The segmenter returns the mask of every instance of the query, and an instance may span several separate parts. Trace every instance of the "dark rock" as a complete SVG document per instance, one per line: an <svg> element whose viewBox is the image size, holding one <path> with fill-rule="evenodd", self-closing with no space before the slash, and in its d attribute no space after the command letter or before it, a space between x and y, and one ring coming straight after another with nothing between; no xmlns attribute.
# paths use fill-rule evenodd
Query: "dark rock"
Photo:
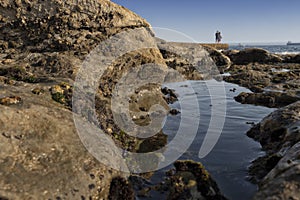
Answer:
<svg viewBox="0 0 300 200"><path fill-rule="evenodd" d="M296 63L300 64L300 54L291 54L282 56L283 58L283 62L288 63Z"/></svg>
<svg viewBox="0 0 300 200"><path fill-rule="evenodd" d="M116 177L111 181L109 194L108 199L111 200L134 200L135 198L135 194L131 184L128 181L121 177Z"/></svg>
<svg viewBox="0 0 300 200"><path fill-rule="evenodd" d="M170 114L173 115L177 115L182 112L180 112L180 111L176 109L172 109L171 111L170 109Z"/></svg>
<svg viewBox="0 0 300 200"><path fill-rule="evenodd" d="M228 91L233 92L234 92L238 89L235 88L233 88Z"/></svg>
<svg viewBox="0 0 300 200"><path fill-rule="evenodd" d="M271 198L271 199L280 197L282 199L295 199L299 197L299 189L300 183L299 174L300 164L299 160L300 152L300 110L300 101L279 109L265 118L258 124L253 127L247 134L249 136L260 142L263 148L266 152L266 156L259 158L253 162L250 168L250 175L252 176L252 180L259 182L259 190L253 199L264 199Z"/></svg>
<svg viewBox="0 0 300 200"><path fill-rule="evenodd" d="M261 71L259 71L252 69L252 66L232 66L233 70L230 70L231 76L225 77L224 78L225 81L237 84L250 89L251 91L256 92L262 92L264 88L270 85L271 81L271 77L268 73Z"/></svg>
<svg viewBox="0 0 300 200"><path fill-rule="evenodd" d="M178 101L177 93L176 95L174 91L175 90L170 89L166 87L165 87L161 89L162 93L165 95L164 98L168 104L172 104L177 101Z"/></svg>
<svg viewBox="0 0 300 200"><path fill-rule="evenodd" d="M146 139L140 141L140 143L139 147L137 151L139 153L144 153L153 152L158 150L164 147L167 143L167 137L161 130L160 132L156 134L156 135ZM159 158L153 158L156 160ZM148 163L151 164L155 164L153 163Z"/></svg>
<svg viewBox="0 0 300 200"><path fill-rule="evenodd" d="M282 107L291 104L300 100L300 97L297 97L296 95L279 92L275 92L257 93L247 93L243 92L238 95L239 96L234 97L236 101L245 104L249 104L260 105L273 108L276 107Z"/></svg>
<svg viewBox="0 0 300 200"><path fill-rule="evenodd" d="M300 161L299 157L300 153L300 144L299 142L293 146L288 150L280 161L276 165L264 178L261 182L259 187L259 191L255 195L253 199L255 200L266 199L298 199L300 194L299 190L300 184L299 173L300 175ZM277 158L276 161L277 163Z"/></svg>
<svg viewBox="0 0 300 200"><path fill-rule="evenodd" d="M287 106L276 111L275 111L265 118L258 124L254 126L251 130L247 132L247 136L251 137L260 142L264 150L270 151L274 153L277 152L286 145L290 146L298 142L297 136L298 134L297 132L293 133L289 128L292 125L299 122L300 101L295 103Z"/></svg>
<svg viewBox="0 0 300 200"><path fill-rule="evenodd" d="M260 64L275 63L282 62L282 58L279 56L272 54L267 51L263 49L255 48L246 48L246 49L239 51L234 50L230 51L224 52L225 55L229 57L233 65L246 65L252 63L262 63Z"/></svg>
<svg viewBox="0 0 300 200"><path fill-rule="evenodd" d="M250 167L249 168L250 181L256 184L258 184L271 170L275 167L282 157L283 156L281 156L277 154L270 154L272 155L268 155L261 157L258 158L253 161L252 162Z"/></svg>
<svg viewBox="0 0 300 200"><path fill-rule="evenodd" d="M210 58L214 61L215 65L219 68L221 72L225 72L223 71L226 70L231 66L231 60L224 54L216 49L212 48L213 47L204 46L204 48L209 54Z"/></svg>
<svg viewBox="0 0 300 200"><path fill-rule="evenodd" d="M221 200L226 199L221 193L215 181L211 177L209 173L205 170L203 164L192 161L176 161L174 164L175 168L175 172L169 173L169 178L165 184L168 184L169 192L168 199L194 199Z"/></svg>

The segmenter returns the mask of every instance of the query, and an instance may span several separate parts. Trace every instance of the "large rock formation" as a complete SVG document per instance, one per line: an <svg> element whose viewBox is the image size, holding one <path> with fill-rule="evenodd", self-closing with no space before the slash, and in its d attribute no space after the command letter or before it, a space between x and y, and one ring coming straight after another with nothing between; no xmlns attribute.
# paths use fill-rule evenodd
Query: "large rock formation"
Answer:
<svg viewBox="0 0 300 200"><path fill-rule="evenodd" d="M272 199L276 198L285 199L299 198L299 185L300 187L299 174L300 165L299 158L300 152L299 148L300 140L300 133L299 129L300 121L300 101L280 109L272 113L251 129L247 134L249 136L260 142L263 148L267 152L266 156L256 159L250 168L250 173L255 176L258 181L260 181L260 188L254 199Z"/></svg>
<svg viewBox="0 0 300 200"><path fill-rule="evenodd" d="M275 63L283 61L281 60L283 59L279 56L272 54L267 51L263 49L253 48L246 48L246 49L239 51L234 50L224 51L224 54L229 57L232 63L236 65L246 65L250 63L262 63L260 64Z"/></svg>
<svg viewBox="0 0 300 200"><path fill-rule="evenodd" d="M231 62L230 58L226 56L226 55L214 48L209 46L204 46L204 49L208 52L210 57L211 57L215 64L217 66L221 73L222 73L230 67L232 63Z"/></svg>
<svg viewBox="0 0 300 200"><path fill-rule="evenodd" d="M74 90L73 84L78 71L86 57L93 49L110 37L120 32L137 28L143 28L143 35L139 36L141 41L152 35L147 22L135 14L120 6L105 0L95 0L91 1L79 0L51 0L47 1L39 0L31 1L5 0L0 2L0 85L1 89L0 98L0 125L0 144L1 148L0 159L0 199L7 199L95 199L108 198L109 190L113 191L114 185L110 187L110 181L115 177L121 176L119 180L126 176L113 169L104 165L91 156L81 143L74 125L72 114L72 94ZM122 75L132 68L147 63L159 63L163 71L167 68L158 49L153 47L135 52L129 52L109 66L100 80L99 88L96 92L96 108L98 120L101 128L107 135L111 136L117 145L136 152L143 142L129 137L118 129L114 122L110 105L113 88ZM167 109L167 105L157 85L149 85L144 88L138 88L132 98L131 112L135 112L137 108L142 110L146 116L152 103L160 102ZM120 164L120 152L113 148L112 144L110 149L103 148L103 152L108 151L106 159L117 168ZM133 199L133 194L129 195L130 189L123 194ZM162 137L163 145L167 138L161 133L158 137ZM140 98L148 94L148 98ZM154 143L148 142L150 146Z"/></svg>
<svg viewBox="0 0 300 200"><path fill-rule="evenodd" d="M121 198L133 199L134 195L131 186L126 179L126 175L108 167L91 156L81 143L74 126L72 114L72 97L74 90L74 81L87 55L104 42L122 32L142 28L141 34L136 37L138 44L144 42L154 44L153 36L148 23L132 12L107 0L45 0L1 0L0 5L0 126L0 189L0 199L79 199L90 198L94 199ZM147 152L159 149L167 142L166 136L161 132L155 136L143 140L128 135L115 124L111 104L118 81L131 70L148 63L156 63L161 67L157 71L168 75L166 79L172 79L173 74L168 73L167 65L183 74L186 79L208 79L219 75L219 70L230 72L231 76L226 78L227 81L237 83L263 95L258 97L267 99L267 103L273 103L274 95L281 91L291 96L289 103L299 99L299 63L299 55L279 57L260 49L250 49L238 52L230 51L222 53L213 49L204 50L202 46L191 44L170 44L160 41L157 48L155 44L148 48L127 52L112 61L100 78L95 97L96 117L99 122L99 126L112 140L105 146L99 146L106 154L111 166L118 166L124 164L119 152L113 144L128 151L139 152ZM264 167L257 166L260 176L258 180L265 177L256 198L264 198L270 195L286 197L296 197L299 186L298 176L292 174L298 174L299 140L298 128L299 120L299 103L295 103L266 119L252 130L250 135L259 140L268 153L267 158L261 158ZM158 84L149 84L138 88L128 97L130 116L137 125L144 126L150 124L151 106L158 103L166 110L169 109ZM202 198L212 199L216 196L223 199L215 183L209 178L212 188L200 188L197 175L206 177L206 172L202 174L193 169L200 165L188 163L177 163L177 172L175 179L182 183L183 189L190 189ZM151 71L137 71L140 77L151 77ZM239 97L248 103L253 96L246 94ZM182 175L192 177L187 184L182 182ZM276 90L272 93L262 94L265 90ZM116 49L121 49L127 44L123 44ZM129 89L135 82L126 85ZM189 62L190 55L195 62ZM108 53L105 57L114 57ZM185 51L188 57L182 56ZM193 54L196 50L200 55ZM95 120L91 115L91 121ZM280 126L275 125L280 122Z"/></svg>
<svg viewBox="0 0 300 200"><path fill-rule="evenodd" d="M82 0L68 0L64 1L58 0L45 1L39 0L30 1L10 0L4 0L0 2L1 12L0 16L1 28L1 33L0 38L3 49L11 48L19 48L36 52L54 52L66 50L76 50L80 54L85 53L90 50L106 38L123 30L139 27L150 27L147 22L135 14L126 9L107 0L94 0L90 1Z"/></svg>
<svg viewBox="0 0 300 200"><path fill-rule="evenodd" d="M131 96L127 96L129 117L139 126L147 126L151 121L151 115L156 114L151 107L158 104L168 112L168 97L163 96L159 83L153 82L138 86L138 78L145 80L149 77L165 75L163 81L184 80L173 71L168 70L166 62L156 44L155 40L147 22L132 12L107 0L51 0L47 1L39 0L30 1L4 0L0 2L0 86L1 90L0 95L0 146L2 150L0 154L0 199L134 199L135 194L127 180L127 174L119 172L118 169L128 171L141 167L132 161L124 159L130 152L145 153L160 149L167 143L167 136L161 131L150 138L136 138L125 133L113 119L118 111L112 104L115 97L122 94L122 90L116 95L116 88L134 88ZM97 144L97 151L104 155L100 161L89 155L94 149L85 149L86 145L81 143L85 136L79 138L73 120L82 117L77 111L81 104L92 101L94 97L96 113L90 112L95 108L89 107L84 108L87 114L83 120L91 122L93 128L104 131L106 138L105 145L96 140L91 142ZM202 77L201 73L205 71L211 78L212 61L200 45L201 56L188 65L204 66L204 71L193 70L198 77ZM85 79L100 79L91 99L89 84L76 85L77 80ZM91 63L93 52L110 61L105 65ZM74 105L74 95L79 88L86 97L83 102ZM96 66L95 71L79 74L89 65ZM158 154L155 161L148 160L150 166L156 167ZM143 66L149 63L154 63L157 67ZM95 77L95 73L102 71L101 77ZM126 108L126 104L118 104L119 108ZM125 76L130 77L131 82L126 82ZM115 41L124 42L116 47ZM124 149L121 153L117 147ZM185 49L186 53L191 49Z"/></svg>
<svg viewBox="0 0 300 200"><path fill-rule="evenodd" d="M230 62L228 58L219 52L215 49L210 47L203 47L202 45L195 43L186 43L168 42L161 40L157 40L158 47L168 67L177 71L184 76L185 79L190 80L205 80L215 78L219 78L220 72L225 68L229 68Z"/></svg>
<svg viewBox="0 0 300 200"><path fill-rule="evenodd" d="M120 173L110 169L92 157L82 144L77 134L73 120L72 113L51 99L51 95L44 85L45 93L40 95L33 94L31 90L38 86L37 85L18 83L18 86L5 85L0 83L1 90L0 95L1 99L0 112L0 127L1 125L0 136L0 184L1 190L0 195L1 199L55 199L106 198L111 179L116 176L120 175ZM116 158L117 151L109 158L114 166L119 164ZM102 151L108 151L106 148Z"/></svg>

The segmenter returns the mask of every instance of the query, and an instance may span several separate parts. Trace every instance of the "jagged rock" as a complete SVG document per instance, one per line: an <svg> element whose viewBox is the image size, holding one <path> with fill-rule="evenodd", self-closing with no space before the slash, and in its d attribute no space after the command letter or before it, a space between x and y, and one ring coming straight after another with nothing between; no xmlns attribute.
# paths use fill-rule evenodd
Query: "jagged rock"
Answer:
<svg viewBox="0 0 300 200"><path fill-rule="evenodd" d="M289 55L285 55L281 56L283 57L283 62L288 63L296 63L300 64L300 54L287 54Z"/></svg>
<svg viewBox="0 0 300 200"><path fill-rule="evenodd" d="M300 189L299 191L300 183L299 177L300 171L300 143L298 142L286 152L284 156L268 174L264 178L260 184L260 189L255 195L253 199L255 200L266 199L295 199L299 198L300 194Z"/></svg>
<svg viewBox="0 0 300 200"><path fill-rule="evenodd" d="M70 110L72 106L73 84L79 69L89 53L113 35L128 30L143 28L143 34L139 35L140 42L149 42L153 35L146 21L125 8L107 0L68 0L64 1L56 0L45 1L41 0L26 1L14 0L2 0L0 4L0 77L1 97L22 97L22 104L7 106L0 105L0 144L1 148L0 157L0 198L18 199L107 199L109 192L112 178L118 176L126 178L126 175L111 169L93 158L82 144L78 136ZM130 70L138 66L148 63L159 63L165 71L165 63L158 49L154 45L150 48L128 52L115 60L99 80L99 87L95 95L95 106L100 127L116 141L117 145L127 150L137 151L137 145L144 142L128 136L120 130L114 121L110 105L113 90L119 80ZM104 159L109 161L112 166L121 166L119 151L113 148L115 144L109 144L100 146L104 152L109 151L110 156ZM159 99L167 107L158 85L152 85L148 90L157 103ZM149 109L154 100L138 100L136 107ZM44 94L38 96L38 91L33 88L44 88ZM130 193L124 192L118 196L123 199ZM140 94L146 95L145 90L141 90ZM149 148L153 143L147 141ZM52 100L60 102L63 106ZM166 139L161 143L165 144Z"/></svg>
<svg viewBox="0 0 300 200"><path fill-rule="evenodd" d="M208 52L210 57L211 57L215 64L219 69L221 72L225 72L223 71L226 70L231 66L231 60L224 54L216 49L212 48L213 47L204 46L204 49Z"/></svg>
<svg viewBox="0 0 300 200"><path fill-rule="evenodd" d="M175 168L175 172L170 172L169 178L166 182L169 193L167 199L171 200L172 199L204 199L208 200L212 199L219 200L225 200L226 198L221 194L219 189L215 181L211 177L202 164L192 161L176 161L174 164Z"/></svg>
<svg viewBox="0 0 300 200"><path fill-rule="evenodd" d="M300 117L300 101L292 104L275 111L265 118L258 124L251 129L247 134L249 136L260 142L264 150L270 151L274 153L278 151L285 146L290 147L296 143L298 139L299 133L297 133L297 128L295 126L299 123ZM295 130L289 128L294 126Z"/></svg>
<svg viewBox="0 0 300 200"><path fill-rule="evenodd" d="M163 181L162 181L156 185L151 184L146 180L142 178L130 176L130 180L134 186L134 187L137 192L138 196L143 197L151 197L152 192L159 192L163 199L173 200L182 199L187 200L191 199L208 200L223 200L228 199L222 195L216 183L212 178L208 171L204 167L201 163L189 160L177 160L174 164L174 168L166 172L166 176Z"/></svg>
<svg viewBox="0 0 300 200"><path fill-rule="evenodd" d="M241 67L237 67L236 69L230 70L231 76L225 77L224 78L225 81L234 83L248 88L254 92L262 92L264 88L270 85L271 81L271 76L267 73L263 71L259 71L254 69L251 69L251 66L245 66ZM231 67L234 68L234 67L235 66Z"/></svg>
<svg viewBox="0 0 300 200"><path fill-rule="evenodd" d="M69 0L65 1L55 0L44 1L40 0L29 1L11 0L3 0L0 4L1 35L0 40L9 41L8 48L24 48L34 52L48 51L52 52L57 51L71 50L84 51L88 51L97 44L108 37L119 32L123 29L138 27L149 27L148 23L137 15L123 7L106 0L93 0L89 1L81 0Z"/></svg>
<svg viewBox="0 0 300 200"><path fill-rule="evenodd" d="M158 47L168 67L174 69L184 76L185 79L190 80L203 80L215 78L216 76L220 75L220 71L217 67L216 63L214 62L214 58L219 61L218 65L223 62L222 58L215 55L213 50L211 50L212 57L204 47L199 44L193 43L185 43L169 42L158 40Z"/></svg>
<svg viewBox="0 0 300 200"><path fill-rule="evenodd" d="M254 63L256 64L240 65L233 65L226 71L230 73L230 76L225 76L224 79L225 81L235 83L247 88L254 92L260 93L264 92L272 92L276 93L283 92L291 96L297 97L300 86L300 82L298 81L300 76L299 69L299 64L289 64L285 63L269 64L262 64Z"/></svg>
<svg viewBox="0 0 300 200"><path fill-rule="evenodd" d="M172 104L177 101L178 101L178 96L179 95L175 94L175 91L166 87L165 87L161 89L162 93L165 95L164 98L165 99L167 103Z"/></svg>
<svg viewBox="0 0 300 200"><path fill-rule="evenodd" d="M275 111L265 118L258 124L253 127L247 134L249 136L260 142L267 155L256 160L252 164L250 168L250 174L255 176L256 181L260 181L259 186L259 190L253 199L271 199L275 198L288 199L295 199L299 197L299 184L300 186L299 173L300 165L299 160L300 150L299 152L300 132L300 101L297 102Z"/></svg>
<svg viewBox="0 0 300 200"><path fill-rule="evenodd" d="M224 54L229 57L233 65L246 65L250 63L259 63L263 64L274 63L282 62L282 58L281 57L274 54L272 54L267 51L263 49L255 48L247 48L245 49L240 51L234 50L225 51Z"/></svg>
<svg viewBox="0 0 300 200"><path fill-rule="evenodd" d="M246 104L260 105L273 108L276 107L281 107L286 106L295 102L299 101L300 99L296 94L291 94L280 92L276 92L256 93L247 93L243 92L238 95L239 96L234 97L236 101L241 103Z"/></svg>
<svg viewBox="0 0 300 200"><path fill-rule="evenodd" d="M110 200L116 200L120 199L125 200L134 200L135 198L135 194L132 186L128 181L121 177L117 177L113 179L110 186L110 190L108 198Z"/></svg>

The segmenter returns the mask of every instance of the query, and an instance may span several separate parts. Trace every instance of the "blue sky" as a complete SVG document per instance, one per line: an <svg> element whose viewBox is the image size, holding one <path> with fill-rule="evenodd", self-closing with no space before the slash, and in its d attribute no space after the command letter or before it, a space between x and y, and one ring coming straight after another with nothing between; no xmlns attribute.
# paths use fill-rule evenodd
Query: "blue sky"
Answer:
<svg viewBox="0 0 300 200"><path fill-rule="evenodd" d="M154 27L166 28L183 33L191 37L197 42L214 42L214 34L216 30L221 31L223 36L223 42L232 43L240 43L281 42L285 43L289 40L295 42L300 42L300 0L208 0L188 0L184 1L168 0L111 0L116 3L122 5L138 14L144 18ZM154 29L159 37L167 40L184 41L190 40L173 31L162 31L162 29Z"/></svg>

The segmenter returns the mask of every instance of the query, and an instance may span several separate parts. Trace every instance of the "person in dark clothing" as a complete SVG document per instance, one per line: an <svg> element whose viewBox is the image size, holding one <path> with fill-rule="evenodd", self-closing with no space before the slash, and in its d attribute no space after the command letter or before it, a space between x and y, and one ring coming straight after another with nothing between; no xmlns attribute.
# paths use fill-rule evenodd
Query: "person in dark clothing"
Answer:
<svg viewBox="0 0 300 200"><path fill-rule="evenodd" d="M222 38L221 33L222 32L217 31L215 34L215 39L216 43L220 43Z"/></svg>

